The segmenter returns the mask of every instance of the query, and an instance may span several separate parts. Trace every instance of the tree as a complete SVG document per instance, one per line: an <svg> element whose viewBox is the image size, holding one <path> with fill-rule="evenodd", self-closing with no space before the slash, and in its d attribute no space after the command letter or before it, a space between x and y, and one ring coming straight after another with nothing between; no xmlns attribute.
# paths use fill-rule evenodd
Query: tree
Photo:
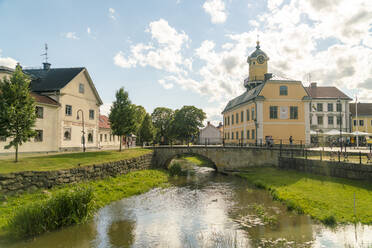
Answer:
<svg viewBox="0 0 372 248"><path fill-rule="evenodd" d="M134 105L133 103L133 106L135 110L135 118L134 116L135 122L135 133L137 137L137 138L141 138L140 137L139 131L145 116L147 113L144 107L140 105ZM140 140L138 140L138 142L143 142Z"/></svg>
<svg viewBox="0 0 372 248"><path fill-rule="evenodd" d="M135 111L134 107L129 99L128 94L122 86L116 93L116 101L114 101L112 106L110 110L109 119L112 131L114 135L118 135L120 138L120 146L119 150L122 150L122 135L128 135L136 131L135 120Z"/></svg>
<svg viewBox="0 0 372 248"><path fill-rule="evenodd" d="M170 137L171 139L171 126L174 116L174 112L172 109L163 107L159 107L155 109L151 115L154 127L155 127L156 131L156 138L157 142L164 144L168 144Z"/></svg>
<svg viewBox="0 0 372 248"><path fill-rule="evenodd" d="M141 142L148 142L153 141L154 135L154 128L152 122L151 116L148 114L146 114L139 130L139 135Z"/></svg>
<svg viewBox="0 0 372 248"><path fill-rule="evenodd" d="M206 117L206 115L203 110L197 108L193 106L183 106L180 110L176 110L175 112L173 124L172 124L176 137L181 140L189 141L194 138L199 134L199 129L203 126L203 122Z"/></svg>
<svg viewBox="0 0 372 248"><path fill-rule="evenodd" d="M21 145L37 134L33 128L36 120L35 105L35 101L30 92L30 78L22 72L22 69L18 64L10 79L4 78L2 81L0 78L0 136L10 137L11 139L10 143L3 148L10 149L11 147L15 147L15 162L18 162L18 150Z"/></svg>

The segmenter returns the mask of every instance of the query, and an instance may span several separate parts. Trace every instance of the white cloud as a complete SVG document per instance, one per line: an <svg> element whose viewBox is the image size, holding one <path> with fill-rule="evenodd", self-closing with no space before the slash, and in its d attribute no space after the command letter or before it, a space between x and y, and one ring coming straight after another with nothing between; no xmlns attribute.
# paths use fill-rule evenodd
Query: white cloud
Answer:
<svg viewBox="0 0 372 248"><path fill-rule="evenodd" d="M206 1L203 5L203 7L206 13L208 13L211 17L211 22L214 23L223 23L225 22L227 18L227 14L225 8L225 3L221 0L206 0Z"/></svg>
<svg viewBox="0 0 372 248"><path fill-rule="evenodd" d="M108 15L109 17L110 18L113 20L116 20L117 19L116 12L114 8L110 8L108 9L109 13Z"/></svg>
<svg viewBox="0 0 372 248"><path fill-rule="evenodd" d="M64 33L63 36L66 38L75 40L79 40L79 38L76 34L75 32L66 32L68 33Z"/></svg>
<svg viewBox="0 0 372 248"><path fill-rule="evenodd" d="M109 115L112 104L113 103L102 103L104 104L100 106L100 113L101 115L105 115L107 116Z"/></svg>
<svg viewBox="0 0 372 248"><path fill-rule="evenodd" d="M173 88L174 84L170 83L167 83L164 79L160 79L159 81L158 79L159 84L163 86L164 88L168 90L169 89Z"/></svg>
<svg viewBox="0 0 372 248"><path fill-rule="evenodd" d="M10 57L2 57L2 51L0 48L0 66L4 66L10 68L15 68L15 67L17 63L18 62L14 59Z"/></svg>
<svg viewBox="0 0 372 248"><path fill-rule="evenodd" d="M87 29L87 33L90 34L91 34L91 28L89 26Z"/></svg>

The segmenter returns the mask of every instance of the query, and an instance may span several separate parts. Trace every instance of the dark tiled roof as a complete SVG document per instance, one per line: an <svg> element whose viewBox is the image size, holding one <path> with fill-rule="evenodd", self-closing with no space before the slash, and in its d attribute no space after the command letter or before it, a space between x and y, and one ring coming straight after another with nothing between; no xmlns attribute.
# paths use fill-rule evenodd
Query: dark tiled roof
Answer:
<svg viewBox="0 0 372 248"><path fill-rule="evenodd" d="M305 87L305 89L310 97L314 99L315 98L322 98L320 99L329 98L334 98L332 99L338 98L350 100L353 100L337 88L336 87L320 86L313 87L309 86L311 87Z"/></svg>
<svg viewBox="0 0 372 248"><path fill-rule="evenodd" d="M51 105L59 106L59 103L51 98L47 96L42 95L32 92L30 93L33 98L34 96L35 101L38 103L50 104Z"/></svg>
<svg viewBox="0 0 372 248"><path fill-rule="evenodd" d="M241 95L229 101L222 113L223 113L237 106L247 102L254 99L258 96L265 84L264 82L256 87L250 90L245 92Z"/></svg>
<svg viewBox="0 0 372 248"><path fill-rule="evenodd" d="M358 103L358 116L361 115L372 115L372 103ZM356 114L356 112L355 103L350 103L350 111L353 116L357 115Z"/></svg>
<svg viewBox="0 0 372 248"><path fill-rule="evenodd" d="M104 115L100 115L99 118L99 128L111 129L110 128L110 123L108 117Z"/></svg>
<svg viewBox="0 0 372 248"><path fill-rule="evenodd" d="M22 70L26 73L30 75L32 79L31 84L31 90L35 92L41 92L58 91L66 85L77 75L85 68L79 67L77 68L52 68L47 70L43 69L28 69Z"/></svg>

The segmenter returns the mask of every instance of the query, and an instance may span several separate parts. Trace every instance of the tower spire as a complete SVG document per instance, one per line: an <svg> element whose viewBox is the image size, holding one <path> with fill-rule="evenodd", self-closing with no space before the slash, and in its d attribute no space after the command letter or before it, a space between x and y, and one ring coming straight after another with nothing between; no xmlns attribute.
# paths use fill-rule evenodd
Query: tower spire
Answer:
<svg viewBox="0 0 372 248"><path fill-rule="evenodd" d="M259 49L260 47L259 42L260 44L259 39L259 34L257 34L257 42L256 40L257 45L256 48Z"/></svg>

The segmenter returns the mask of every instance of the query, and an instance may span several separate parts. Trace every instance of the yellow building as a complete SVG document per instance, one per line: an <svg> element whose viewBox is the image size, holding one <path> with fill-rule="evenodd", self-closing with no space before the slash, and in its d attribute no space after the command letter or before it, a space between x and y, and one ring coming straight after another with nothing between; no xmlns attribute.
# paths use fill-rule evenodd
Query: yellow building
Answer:
<svg viewBox="0 0 372 248"><path fill-rule="evenodd" d="M350 110L352 121L352 132L357 131L364 132L372 134L372 103L358 103L357 106L357 110L356 108L356 104L351 102L350 106ZM357 111L357 117L356 114L356 109Z"/></svg>
<svg viewBox="0 0 372 248"><path fill-rule="evenodd" d="M241 95L229 101L222 113L224 122L224 135L225 143L257 143L259 144L267 142L278 144L281 142L287 145L292 138L293 144L310 144L309 104L310 100L306 91L300 81L292 80L268 73L268 63L269 57L260 49L259 42L257 42L256 50L248 57L247 62L249 65L249 77L243 81L246 91Z"/></svg>

